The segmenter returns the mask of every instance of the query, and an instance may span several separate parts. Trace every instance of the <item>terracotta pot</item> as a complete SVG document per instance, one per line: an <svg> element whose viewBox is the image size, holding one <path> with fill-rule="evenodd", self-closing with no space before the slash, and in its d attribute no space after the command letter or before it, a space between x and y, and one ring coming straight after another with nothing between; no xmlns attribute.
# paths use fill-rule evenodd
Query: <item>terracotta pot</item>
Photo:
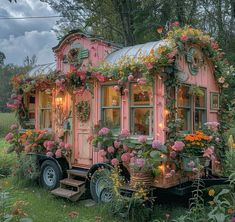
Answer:
<svg viewBox="0 0 235 222"><path fill-rule="evenodd" d="M151 171L138 171L131 169L130 172L130 187L135 188L142 187L147 188L151 186L153 182L153 177Z"/></svg>

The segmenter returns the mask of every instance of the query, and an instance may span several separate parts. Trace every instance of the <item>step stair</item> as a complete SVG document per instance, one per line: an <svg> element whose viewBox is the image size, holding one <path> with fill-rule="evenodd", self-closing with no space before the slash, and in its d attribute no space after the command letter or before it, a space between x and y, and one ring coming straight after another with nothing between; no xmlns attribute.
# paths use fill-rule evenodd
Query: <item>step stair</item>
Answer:
<svg viewBox="0 0 235 222"><path fill-rule="evenodd" d="M70 169L72 170L67 170L68 178L73 178L77 176L78 177L86 178L88 173L88 170L84 170Z"/></svg>
<svg viewBox="0 0 235 222"><path fill-rule="evenodd" d="M85 185L85 181L84 181L87 175L88 170L79 169L70 169L72 170L67 170L68 178L67 178L60 180L60 187L53 190L51 192L53 195L61 197L66 198L72 201L76 201L84 194L86 190ZM77 178L81 178L82 179L77 179Z"/></svg>

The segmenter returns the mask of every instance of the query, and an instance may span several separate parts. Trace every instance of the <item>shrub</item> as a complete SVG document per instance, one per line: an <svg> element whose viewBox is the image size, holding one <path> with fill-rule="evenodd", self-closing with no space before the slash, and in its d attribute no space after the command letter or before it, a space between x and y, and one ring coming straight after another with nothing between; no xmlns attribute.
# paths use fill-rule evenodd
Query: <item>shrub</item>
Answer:
<svg viewBox="0 0 235 222"><path fill-rule="evenodd" d="M4 151L4 146L8 144L2 140L0 140L0 177L6 177L12 174L12 167L15 161L16 161L16 157L15 154L7 154L5 150Z"/></svg>
<svg viewBox="0 0 235 222"><path fill-rule="evenodd" d="M15 114L13 113L0 113L0 138L5 136L9 130L9 127L16 121L15 117Z"/></svg>

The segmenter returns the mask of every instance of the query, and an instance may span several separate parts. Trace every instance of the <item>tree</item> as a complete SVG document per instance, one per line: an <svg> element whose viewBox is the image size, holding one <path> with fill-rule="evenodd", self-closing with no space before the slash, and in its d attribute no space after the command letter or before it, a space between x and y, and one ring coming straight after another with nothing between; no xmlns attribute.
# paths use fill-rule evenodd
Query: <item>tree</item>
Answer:
<svg viewBox="0 0 235 222"><path fill-rule="evenodd" d="M4 53L0 51L0 67L4 65L4 61L6 58Z"/></svg>

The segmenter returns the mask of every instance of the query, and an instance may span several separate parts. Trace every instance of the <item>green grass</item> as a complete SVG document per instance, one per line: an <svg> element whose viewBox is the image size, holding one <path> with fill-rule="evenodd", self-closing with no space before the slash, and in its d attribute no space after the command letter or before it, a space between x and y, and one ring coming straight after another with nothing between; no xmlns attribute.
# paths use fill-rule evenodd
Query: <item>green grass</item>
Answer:
<svg viewBox="0 0 235 222"><path fill-rule="evenodd" d="M9 130L9 128L11 125L12 124L16 122L15 115L14 113L0 113L0 138L5 136Z"/></svg>

